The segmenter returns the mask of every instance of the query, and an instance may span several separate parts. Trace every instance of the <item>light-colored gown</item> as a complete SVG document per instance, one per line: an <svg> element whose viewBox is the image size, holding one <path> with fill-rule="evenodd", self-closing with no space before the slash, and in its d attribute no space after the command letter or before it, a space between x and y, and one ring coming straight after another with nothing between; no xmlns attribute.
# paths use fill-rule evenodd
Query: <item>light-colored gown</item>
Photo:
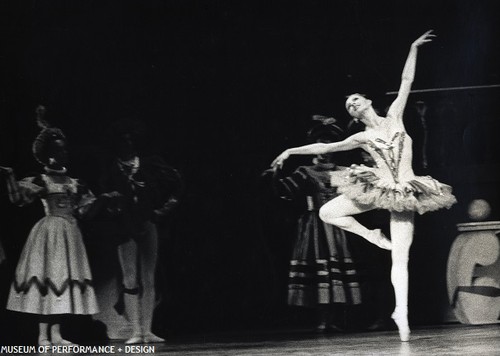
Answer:
<svg viewBox="0 0 500 356"><path fill-rule="evenodd" d="M43 174L37 177L31 177L20 180L17 191L9 191L9 195L17 194L16 201L22 205L32 202L38 198L42 201L46 216L39 220L32 229L22 251L11 287L7 305L7 309L20 312L45 315L62 314L94 314L98 312L97 303L92 285L92 277L81 233L75 216L87 209L95 199L91 192L83 188L76 179L60 175L56 181L51 175ZM63 183L59 183L62 177Z"/></svg>

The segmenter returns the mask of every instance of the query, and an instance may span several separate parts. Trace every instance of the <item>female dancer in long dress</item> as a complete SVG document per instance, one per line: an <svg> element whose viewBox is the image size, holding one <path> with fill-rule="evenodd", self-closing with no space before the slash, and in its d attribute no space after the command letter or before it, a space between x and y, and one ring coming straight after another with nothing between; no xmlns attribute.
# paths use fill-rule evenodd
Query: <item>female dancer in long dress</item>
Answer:
<svg viewBox="0 0 500 356"><path fill-rule="evenodd" d="M391 279L395 293L396 305L392 317L398 328L401 341L408 341L410 334L407 315L408 311L408 268L409 250L412 242L414 230L414 212L423 213L452 205L457 201L451 192L451 187L441 183L430 177L415 176L411 165L412 159L412 141L406 132L403 122L403 113L414 77L418 47L432 40L434 36L431 31L427 31L412 43L403 71L401 84L397 97L390 107L386 117L379 116L373 108L371 101L359 94L350 95L346 102L346 109L353 118L365 124L365 130L351 136L340 142L330 143L317 143L285 150L272 162L272 166L280 166L292 154L323 154L329 152L344 151L361 148L370 154L376 163L376 167L351 166L349 178L339 189L341 195L326 203L320 210L320 218L324 221L360 236L382 248L390 250L392 258ZM351 216L377 208L386 209L391 212L390 224L391 240L387 239L379 230L369 230Z"/></svg>
<svg viewBox="0 0 500 356"><path fill-rule="evenodd" d="M300 166L291 175L285 175L278 169L269 170L273 173L273 181L275 193L284 200L299 202L303 201L307 203L300 215L297 224L297 233L289 266L288 304L292 306L300 306L314 308L317 316L316 332L324 332L330 330L340 330L333 322L334 306L343 305L357 305L361 303L360 277L356 270L345 232L341 229L320 220L319 215L319 208L330 200L338 195L336 186L332 185L332 174L344 172L347 167L341 167L334 163L332 155L318 155L313 160L313 164ZM343 135L342 129L335 124L335 119L315 115L314 119L321 122L312 127L307 134L309 142L335 142L340 140Z"/></svg>
<svg viewBox="0 0 500 356"><path fill-rule="evenodd" d="M13 171L10 167L0 167L0 173L6 177L10 201L20 207L39 199L43 204L46 216L39 220L32 229L21 253L8 299L7 310L40 315L38 343L40 346L59 345L72 345L70 341L63 339L60 329L60 317L65 314L94 314L98 312L97 302L92 284L92 278L85 248L76 218L92 215L98 211L112 194L101 195L98 199L78 180L67 176L65 165L67 161L66 138L60 129L48 126L41 118L44 111L43 107L38 107L39 125L43 128L33 143L33 153L36 160L44 166L45 173L16 181Z"/></svg>

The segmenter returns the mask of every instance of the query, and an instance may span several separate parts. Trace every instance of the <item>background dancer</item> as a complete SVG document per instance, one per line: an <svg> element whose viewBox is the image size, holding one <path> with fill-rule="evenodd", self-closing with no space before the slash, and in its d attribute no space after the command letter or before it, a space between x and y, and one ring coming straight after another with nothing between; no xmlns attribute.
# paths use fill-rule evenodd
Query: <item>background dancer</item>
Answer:
<svg viewBox="0 0 500 356"><path fill-rule="evenodd" d="M0 171L6 177L9 197L12 203L22 206L40 199L44 206L46 216L36 223L31 231L21 254L15 273L8 300L7 309L14 311L40 315L38 342L40 346L55 345L73 345L70 341L63 339L60 328L61 316L65 314L96 314L98 309L92 282L92 278L85 248L76 218L89 217L97 213L114 193L104 194L97 198L78 180L68 176L65 167L68 160L65 135L60 129L53 127L43 120L44 108L40 106L37 110L38 116L38 123L42 129L33 144L33 153L36 160L44 166L45 173L16 181L13 171L10 167L0 167Z"/></svg>
<svg viewBox="0 0 500 356"><path fill-rule="evenodd" d="M319 208L338 194L337 188L331 184L332 176L342 171L346 167L340 167L334 162L331 154L318 155L313 160L313 165L300 166L289 176L285 177L277 165L273 171L275 191L277 195L283 199L292 201L303 206L305 210L300 215L297 222L297 232L289 267L288 304L292 306L310 307L315 309L317 318L316 331L340 330L335 319L334 306L345 305L357 305L361 303L361 294L359 280L344 231L319 219ZM339 141L343 134L342 129L335 124L336 119L316 115L312 117L319 122L312 127L307 134L309 142L321 142L326 143Z"/></svg>
<svg viewBox="0 0 500 356"><path fill-rule="evenodd" d="M156 224L165 218L178 204L182 189L182 184L179 172L167 165L159 156L149 157L138 156L138 138L145 132L142 123L134 120L122 120L114 123L111 133L115 157L102 177L101 188L104 192L117 191L123 196L109 210L117 228L110 233L117 235L120 241L118 248L119 263L121 268L123 285L122 302L125 315L132 325L132 336L125 342L128 344L164 342L163 338L152 333L153 315L156 301L155 294L155 276L158 254L158 232Z"/></svg>

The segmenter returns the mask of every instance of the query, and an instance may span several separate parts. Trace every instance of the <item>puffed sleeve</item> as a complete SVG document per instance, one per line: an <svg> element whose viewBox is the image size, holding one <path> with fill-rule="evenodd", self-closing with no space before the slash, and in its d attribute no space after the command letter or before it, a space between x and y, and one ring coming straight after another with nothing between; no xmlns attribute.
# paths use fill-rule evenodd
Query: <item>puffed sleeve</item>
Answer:
<svg viewBox="0 0 500 356"><path fill-rule="evenodd" d="M32 177L27 177L17 181L13 172L9 172L7 178L7 185L9 198L12 203L18 206L23 206L31 203L37 199L41 195L45 193L46 189L42 179L38 176Z"/></svg>

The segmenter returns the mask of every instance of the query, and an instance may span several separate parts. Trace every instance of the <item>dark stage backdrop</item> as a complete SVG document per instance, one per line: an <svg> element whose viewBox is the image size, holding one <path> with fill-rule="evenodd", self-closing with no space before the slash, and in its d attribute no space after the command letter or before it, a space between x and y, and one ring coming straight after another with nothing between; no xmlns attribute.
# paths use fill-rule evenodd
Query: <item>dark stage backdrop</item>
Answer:
<svg viewBox="0 0 500 356"><path fill-rule="evenodd" d="M275 156L288 146L303 144L312 114L334 115L344 127L349 123L344 107L345 95L354 92L367 93L382 111L394 97L385 92L397 90L401 72L411 41L430 28L439 36L420 50L414 89L500 84L500 45L495 1L96 1L31 1L2 1L0 5L2 42L1 65L1 164L13 166L20 177L38 169L29 150L37 131L34 121L34 109L39 103L48 107L47 117L65 131L70 141L71 172L95 187L107 146L104 133L110 122L127 116L143 120L151 131L145 151L159 154L180 171L187 186L182 203L169 225L163 226L161 278L164 283L163 294L155 326L172 334L181 333L277 328L299 325L307 318L286 306L287 261L294 235L295 208L274 201L260 176ZM414 117L413 104L418 100L426 101L429 132L429 168L423 172L453 185L460 203L449 210L418 218L411 263L411 318L415 324L443 323L447 310L445 280L447 252L456 234L455 223L467 221L466 208L472 198L486 198L493 207L492 219L498 219L499 178L497 172L499 159L495 148L500 116L498 105L499 89L481 89L411 95L408 118ZM30 227L42 213L40 206L18 209L8 204L3 186L1 236L10 260L0 268L2 309L15 264ZM30 318L1 312L1 322L14 336L31 328ZM89 252L101 249L89 236ZM371 248L355 240L360 250ZM94 273L99 273L99 262L94 262Z"/></svg>

